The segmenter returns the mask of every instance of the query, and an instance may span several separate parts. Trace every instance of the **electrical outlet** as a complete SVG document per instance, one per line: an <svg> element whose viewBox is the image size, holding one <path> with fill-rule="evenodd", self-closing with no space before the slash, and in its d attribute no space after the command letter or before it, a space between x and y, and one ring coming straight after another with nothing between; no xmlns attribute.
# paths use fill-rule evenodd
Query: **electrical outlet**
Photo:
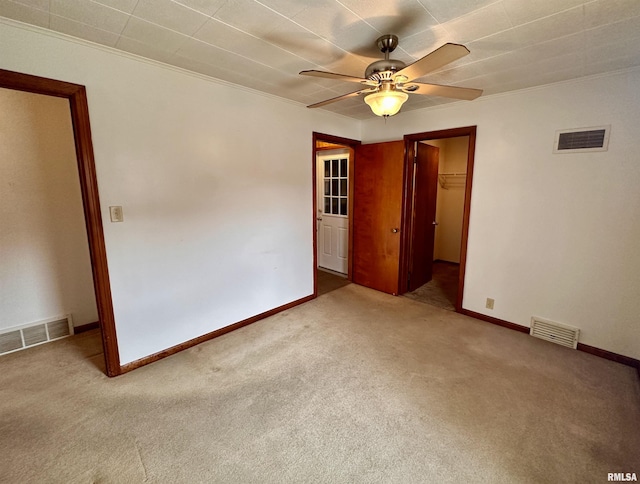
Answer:
<svg viewBox="0 0 640 484"><path fill-rule="evenodd" d="M494 299L490 298L487 298L486 301L486 308L489 309L493 310L494 308Z"/></svg>
<svg viewBox="0 0 640 484"><path fill-rule="evenodd" d="M110 212L110 216L111 222L123 222L123 213L122 206L110 206L109 208Z"/></svg>

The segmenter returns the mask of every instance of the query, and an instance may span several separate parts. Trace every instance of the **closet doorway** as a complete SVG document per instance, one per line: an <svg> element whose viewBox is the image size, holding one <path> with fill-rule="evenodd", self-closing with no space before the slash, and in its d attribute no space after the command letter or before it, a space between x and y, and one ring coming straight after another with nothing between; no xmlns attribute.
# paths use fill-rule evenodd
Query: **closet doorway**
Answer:
<svg viewBox="0 0 640 484"><path fill-rule="evenodd" d="M467 127L405 136L408 169L405 184L404 226L409 229L403 240L403 256L401 266L401 291L405 296L446 309L460 312L462 308L470 203L476 127Z"/></svg>

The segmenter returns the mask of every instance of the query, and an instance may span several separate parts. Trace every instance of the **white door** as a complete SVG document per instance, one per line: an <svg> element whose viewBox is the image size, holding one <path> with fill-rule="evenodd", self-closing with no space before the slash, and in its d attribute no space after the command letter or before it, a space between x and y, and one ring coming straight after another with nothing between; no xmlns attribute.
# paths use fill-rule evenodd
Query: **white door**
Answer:
<svg viewBox="0 0 640 484"><path fill-rule="evenodd" d="M334 150L316 155L317 177L318 211L317 215L318 245L318 266L324 268L344 274L348 273L348 265L349 215L348 211L349 203L348 199L349 187L349 150Z"/></svg>

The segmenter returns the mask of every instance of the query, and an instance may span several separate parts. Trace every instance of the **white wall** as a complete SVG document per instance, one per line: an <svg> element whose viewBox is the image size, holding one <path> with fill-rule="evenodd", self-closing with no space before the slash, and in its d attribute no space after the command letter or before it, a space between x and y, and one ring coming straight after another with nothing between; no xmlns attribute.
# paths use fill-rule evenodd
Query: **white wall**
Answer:
<svg viewBox="0 0 640 484"><path fill-rule="evenodd" d="M435 233L434 260L440 260L459 263L460 257L462 230L464 209L465 181L464 177L451 179L446 188L439 183L437 188L436 219L438 223ZM440 151L439 173L465 173L467 165L468 137L459 137L440 140L429 140L427 144L434 144L435 141L439 141L441 146Z"/></svg>
<svg viewBox="0 0 640 484"><path fill-rule="evenodd" d="M0 197L0 330L70 314L76 326L93 322L98 320L76 158L69 103L64 99L4 89L0 89L0 178L2 187Z"/></svg>
<svg viewBox="0 0 640 484"><path fill-rule="evenodd" d="M360 126L357 121L204 79L183 72L32 29L24 29L8 22L0 24L1 68L82 84L87 88L108 261L121 363L125 364L311 294L313 290L312 131L360 139ZM123 205L124 223L109 223L108 206Z"/></svg>
<svg viewBox="0 0 640 484"><path fill-rule="evenodd" d="M432 109L406 112L388 120L373 119L363 122L363 142L401 139L402 135L471 125L478 125L463 307L527 327L533 315L577 326L582 330L580 342L640 359L640 175L638 127L640 123L640 70L635 70L453 104ZM553 155L552 147L555 131L560 129L595 126L612 124L608 152ZM495 299L495 310L484 309L487 296Z"/></svg>
<svg viewBox="0 0 640 484"><path fill-rule="evenodd" d="M399 139L405 134L477 124L478 130L464 300L463 307L526 326L532 314L581 327L581 342L640 359L640 252L636 249L640 238L640 175L638 126L640 122L640 71L633 71L402 114L386 121L376 117L363 123L209 81L171 69L2 21L0 25L1 68L87 85L103 220L108 221L108 205L123 205L125 223L105 224L105 235L121 361L127 363L312 293L311 134L313 130L372 142ZM609 151L602 153L552 155L552 141L556 129L612 124ZM485 297L495 298L495 310L484 309Z"/></svg>

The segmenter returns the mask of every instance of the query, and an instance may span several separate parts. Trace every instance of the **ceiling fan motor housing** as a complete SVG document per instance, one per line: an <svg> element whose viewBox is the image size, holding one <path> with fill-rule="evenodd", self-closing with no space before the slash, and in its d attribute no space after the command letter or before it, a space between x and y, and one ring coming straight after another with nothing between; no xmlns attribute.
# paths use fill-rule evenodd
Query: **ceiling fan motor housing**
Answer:
<svg viewBox="0 0 640 484"><path fill-rule="evenodd" d="M392 74L406 67L405 63L399 60L391 59L387 59L374 62L367 67L365 73L365 78L377 80L382 80L389 79Z"/></svg>

